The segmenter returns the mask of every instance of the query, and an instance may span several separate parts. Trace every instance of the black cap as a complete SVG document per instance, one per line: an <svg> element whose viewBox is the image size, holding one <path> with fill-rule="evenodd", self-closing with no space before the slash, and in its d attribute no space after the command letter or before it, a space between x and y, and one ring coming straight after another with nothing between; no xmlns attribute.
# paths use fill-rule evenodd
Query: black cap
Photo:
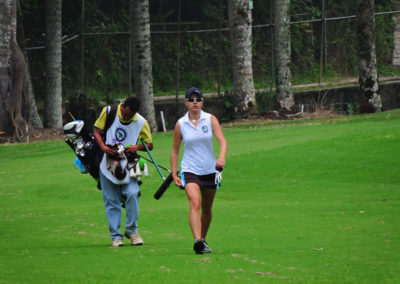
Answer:
<svg viewBox="0 0 400 284"><path fill-rule="evenodd" d="M199 98L203 98L203 94L202 94L201 90L196 87L192 87L187 90L185 95L185 99L189 99L190 97L193 93L197 95L198 95Z"/></svg>

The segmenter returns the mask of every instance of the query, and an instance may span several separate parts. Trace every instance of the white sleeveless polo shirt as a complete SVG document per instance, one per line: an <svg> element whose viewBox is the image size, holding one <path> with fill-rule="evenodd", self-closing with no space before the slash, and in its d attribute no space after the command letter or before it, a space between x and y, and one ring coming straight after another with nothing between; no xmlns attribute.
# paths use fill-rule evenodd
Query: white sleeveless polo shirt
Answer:
<svg viewBox="0 0 400 284"><path fill-rule="evenodd" d="M211 121L211 114L201 111L200 118L196 128L190 121L188 111L185 116L179 119L180 127L184 148L183 157L181 163L181 172L190 172L199 175L205 175L215 173L216 160L213 148L213 135Z"/></svg>

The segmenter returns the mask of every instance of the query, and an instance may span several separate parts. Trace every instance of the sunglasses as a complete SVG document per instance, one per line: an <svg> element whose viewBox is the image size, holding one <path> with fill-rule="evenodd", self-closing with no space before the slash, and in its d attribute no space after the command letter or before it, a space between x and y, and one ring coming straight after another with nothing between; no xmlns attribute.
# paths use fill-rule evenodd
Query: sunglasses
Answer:
<svg viewBox="0 0 400 284"><path fill-rule="evenodd" d="M191 102L200 102L204 99L200 98L188 98L190 99L186 99L186 101Z"/></svg>

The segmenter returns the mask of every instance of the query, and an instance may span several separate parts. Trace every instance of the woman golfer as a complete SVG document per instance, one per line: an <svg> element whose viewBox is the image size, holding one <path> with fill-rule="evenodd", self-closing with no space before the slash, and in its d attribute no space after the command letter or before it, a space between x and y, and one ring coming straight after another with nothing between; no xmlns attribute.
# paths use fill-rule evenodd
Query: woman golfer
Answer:
<svg viewBox="0 0 400 284"><path fill-rule="evenodd" d="M177 121L174 131L174 136L173 145L171 153L171 169L177 169L178 159L181 142L183 141L184 149L181 165L181 180L177 175L177 171L172 171L172 176L176 185L180 187L184 187L190 206L189 221L195 242L193 248L196 254L211 253L205 240L212 218L212 206L216 191L220 173L225 165L225 159L227 151L227 143L222 132L220 125L216 117L206 112L202 111L203 101L203 95L200 89L193 87L188 89L185 95L185 102L188 112L181 118ZM213 134L218 141L220 146L219 156L216 160L213 149Z"/></svg>

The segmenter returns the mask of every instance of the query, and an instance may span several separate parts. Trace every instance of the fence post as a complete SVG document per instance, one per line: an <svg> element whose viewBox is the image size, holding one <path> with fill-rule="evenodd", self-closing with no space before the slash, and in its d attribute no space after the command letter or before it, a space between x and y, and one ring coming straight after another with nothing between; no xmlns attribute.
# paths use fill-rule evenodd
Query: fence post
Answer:
<svg viewBox="0 0 400 284"><path fill-rule="evenodd" d="M180 76L179 78L180 60L180 44L181 26L181 0L179 0L178 7L178 25L177 44L177 58L176 77L176 103L178 106L179 87L180 87L179 84Z"/></svg>
<svg viewBox="0 0 400 284"><path fill-rule="evenodd" d="M128 66L129 70L128 72L129 80L129 96L133 95L132 94L132 51L132 27L131 29L132 24L129 20L129 31L128 50ZM130 17L129 17L130 19L132 18ZM131 13L130 11L129 13Z"/></svg>
<svg viewBox="0 0 400 284"><path fill-rule="evenodd" d="M83 92L85 88L84 79L84 24L85 6L85 0L82 0L81 5L81 67L81 72L80 85L82 92Z"/></svg>
<svg viewBox="0 0 400 284"><path fill-rule="evenodd" d="M274 78L275 67L274 64L274 23L273 10L274 4L272 0L270 3L270 20L272 24L270 25L271 43L271 91L273 87L275 79Z"/></svg>
<svg viewBox="0 0 400 284"><path fill-rule="evenodd" d="M325 43L325 39L324 41L325 35L326 22L325 15L325 0L321 0L322 4L321 2L321 34L320 45L320 49L319 76L319 84L321 87L323 68L323 59Z"/></svg>

